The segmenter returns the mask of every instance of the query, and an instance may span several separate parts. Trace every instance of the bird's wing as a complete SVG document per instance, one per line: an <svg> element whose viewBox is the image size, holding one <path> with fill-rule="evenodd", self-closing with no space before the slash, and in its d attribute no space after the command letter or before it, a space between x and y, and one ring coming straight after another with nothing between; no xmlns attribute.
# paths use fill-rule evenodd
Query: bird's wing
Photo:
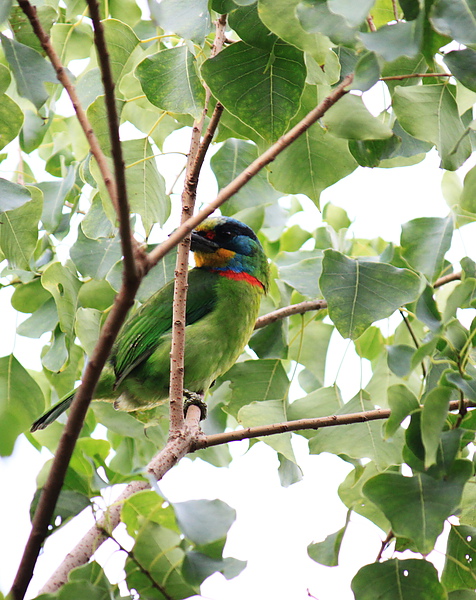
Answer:
<svg viewBox="0 0 476 600"><path fill-rule="evenodd" d="M130 372L149 357L159 346L162 336L170 331L172 327L173 281L171 281L150 298L144 305L128 319L118 337L111 358L116 376L116 388ZM199 269L193 269L189 272L186 317L186 326L194 323L212 311L217 299L216 284L219 274Z"/></svg>

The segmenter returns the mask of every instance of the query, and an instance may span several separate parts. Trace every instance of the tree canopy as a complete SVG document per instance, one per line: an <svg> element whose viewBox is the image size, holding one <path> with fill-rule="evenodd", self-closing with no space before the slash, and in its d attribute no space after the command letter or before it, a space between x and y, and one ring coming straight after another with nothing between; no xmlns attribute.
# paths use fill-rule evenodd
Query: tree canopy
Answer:
<svg viewBox="0 0 476 600"><path fill-rule="evenodd" d="M476 335L476 262L466 255L455 265L446 258L456 231L476 222L476 166L470 169L475 141L476 63L476 3L459 0L175 0L149 1L148 10L135 0L10 0L0 4L0 163L0 294L14 288L10 304L24 316L17 335L44 340L40 371L28 370L14 353L0 358L0 455L9 457L19 436L55 455L37 476L38 490L32 501L33 531L11 592L15 600L23 599L43 540L88 507L106 488L127 483L120 497L85 536L82 549L47 582L40 598L125 597L177 600L199 594L202 581L217 572L233 580L247 565L223 551L236 512L220 499L171 503L152 486L186 453L221 468L232 462L228 443L241 439L268 444L278 457L280 484L290 486L303 477L293 448L293 435L306 437L310 454L332 453L353 468L338 490L349 516L340 529L319 543L309 539L308 556L319 564L338 569L340 548L353 514L360 514L382 530L382 542L373 562L356 571L351 588L356 599L476 599L476 531L473 445L476 428ZM167 406L136 414L123 413L104 403L88 404L101 369L128 310L176 276L178 291L186 289L188 247L180 241L214 209L245 222L256 231L270 261L273 280L247 351L216 383L207 398L209 413L201 436L193 409L182 419L180 378ZM341 206L319 202L322 192L358 169L410 168L437 151L449 215L420 217L404 223L399 242L352 237L350 218ZM338 386L325 383L329 342L338 332L371 368L371 378L353 398L343 397ZM92 555L120 520L126 525L132 549L118 545L127 557L122 591L110 581ZM30 424L48 406L73 389L79 380L84 381L68 422L60 419L43 432L29 433ZM442 573L427 558L445 526L450 523ZM200 178L215 176L219 192L215 199L199 195L200 211L193 210ZM306 197L323 211L323 226L295 216L305 213ZM188 136L180 154L168 163L167 145L182 129ZM175 299L174 336L180 339L183 302ZM377 90L382 94L379 111L368 109L368 97ZM312 593L325 597L317 584Z"/></svg>

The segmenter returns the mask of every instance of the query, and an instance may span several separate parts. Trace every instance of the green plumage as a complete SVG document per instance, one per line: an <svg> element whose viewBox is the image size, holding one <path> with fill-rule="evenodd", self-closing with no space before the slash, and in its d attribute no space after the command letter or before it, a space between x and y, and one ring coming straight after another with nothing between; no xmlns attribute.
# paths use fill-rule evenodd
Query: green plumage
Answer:
<svg viewBox="0 0 476 600"><path fill-rule="evenodd" d="M184 377L184 389L204 395L216 378L228 370L238 358L252 333L258 313L261 298L268 285L268 265L260 244L250 229L233 219L220 217L206 220L192 235L192 248L196 253L196 260L200 267L190 270L186 312L186 335ZM173 281L157 292L128 319L119 334L110 357L96 388L94 399L112 401L116 408L128 411L143 410L159 405L168 399L171 344ZM69 407L74 397L73 391L33 423L32 431L44 428Z"/></svg>

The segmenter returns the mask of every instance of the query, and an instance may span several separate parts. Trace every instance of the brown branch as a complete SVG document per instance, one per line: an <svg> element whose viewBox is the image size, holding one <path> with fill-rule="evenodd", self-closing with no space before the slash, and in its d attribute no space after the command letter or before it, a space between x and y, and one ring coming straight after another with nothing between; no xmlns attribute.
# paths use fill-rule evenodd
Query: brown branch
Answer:
<svg viewBox="0 0 476 600"><path fill-rule="evenodd" d="M209 204L179 227L161 244L148 254L149 263L153 266L182 239L233 195L237 193L248 181L275 158L325 114L325 112L347 93L347 88L352 82L354 75L350 74L315 108L311 111L296 125L263 153L232 181L220 191L215 200Z"/></svg>
<svg viewBox="0 0 476 600"><path fill-rule="evenodd" d="M390 542L394 536L392 529L390 529L390 530L386 537L381 543L381 547L377 556L375 562L380 562L381 559L384 551L388 546Z"/></svg>
<svg viewBox="0 0 476 600"><path fill-rule="evenodd" d="M391 409L376 409L369 411L339 415L335 415L323 417L291 421L241 429L235 431L209 435L201 438L196 441L193 446L194 451L200 449L215 446L234 441L239 441L245 439L251 439L295 431L308 430L313 430L328 427L359 423L390 418ZM460 401L450 401L449 410L458 410L460 407ZM476 406L476 402L466 401L465 406L472 407Z"/></svg>
<svg viewBox="0 0 476 600"><path fill-rule="evenodd" d="M327 302L324 300L313 300L311 301L305 301L292 305L277 309L258 318L255 324L255 330L266 326L279 320L295 314L303 314L309 311L315 311L325 309L327 308Z"/></svg>
<svg viewBox="0 0 476 600"><path fill-rule="evenodd" d="M316 300L306 301L277 309L258 318L255 324L255 330L266 326L276 321L295 314L303 314L309 311L313 311L322 310L327 308L327 302L321 298ZM432 287L437 288L448 283L456 280L460 280L462 276L462 272L457 272L442 277L435 281ZM418 342L414 336L413 338L418 348ZM405 317L403 314L402 316L405 321ZM412 338L414 335L411 330Z"/></svg>
<svg viewBox="0 0 476 600"><path fill-rule="evenodd" d="M369 15L366 20L370 31L373 32L377 31L377 29L374 23L373 18L371 15Z"/></svg>
<svg viewBox="0 0 476 600"><path fill-rule="evenodd" d="M110 198L119 220L122 248L127 273L134 273L136 266L132 259L133 251L142 264L144 260L144 254L133 237L130 228L127 198L125 192L124 167L122 161L122 174L115 161L116 173L120 181L119 187L109 168L107 160L101 148L90 123L77 95L76 90L70 80L66 71L49 38L38 19L36 7L31 5L29 0L19 0L19 4L29 21L45 52L49 58L56 73L58 79L66 91L74 108L76 116L88 142L92 154L96 161ZM103 80L106 97L106 104L108 111L110 104L116 112L115 103L109 99L114 90L114 86ZM114 158L117 153L117 148L121 152L118 135L118 130L116 126L116 134L110 139ZM100 64L102 64L102 58L100 54ZM117 111L115 122L117 126ZM87 0L93 4L92 0Z"/></svg>
<svg viewBox="0 0 476 600"><path fill-rule="evenodd" d="M461 280L462 276L462 272L460 271L461 272L452 273L437 279L433 285L433 289L434 288L442 287L441 286L456 280Z"/></svg>
<svg viewBox="0 0 476 600"><path fill-rule="evenodd" d="M111 152L113 160L117 199L117 209L119 221L119 227L124 264L123 278L137 278L137 266L134 257L134 249L132 243L132 234L130 224L130 215L125 176L125 168L119 134L119 122L114 91L115 89L103 25L100 18L98 0L87 0L94 29L94 38L105 96L105 101L111 146ZM135 250L137 258L141 259L145 257L136 244Z"/></svg>
<svg viewBox="0 0 476 600"><path fill-rule="evenodd" d="M131 482L76 546L65 558L40 591L40 594L56 592L67 580L68 574L72 569L87 563L90 558L103 542L109 537L120 522L120 518L123 502L139 491L150 489L151 485L148 479ZM189 452L193 441L199 438L202 434L199 426L200 410L197 406L192 405L188 410L184 425L179 436L168 440L165 446L147 465L146 470L151 479L158 481L184 456Z"/></svg>
<svg viewBox="0 0 476 600"><path fill-rule="evenodd" d="M173 307L170 380L170 427L169 432L171 436L176 436L183 426L184 357L185 349L186 306L188 283L188 270L190 247L190 237L186 236L179 244L176 262ZM186 223L193 214L195 204L198 180L204 157L212 137L212 133L207 144L200 145L200 139L208 108L210 93L207 88L206 99L200 119L194 122L186 168L185 182L181 198L182 207L181 218L181 224ZM223 46L224 32L226 24L226 16L223 15L216 23L216 37L212 52L212 56L219 52ZM202 160L196 160L200 154ZM218 124L219 115L215 120Z"/></svg>
<svg viewBox="0 0 476 600"><path fill-rule="evenodd" d="M82 383L74 398L71 408L70 416L62 434L52 466L41 494L38 506L33 519L31 531L12 588L12 594L15 600L21 600L24 596L30 581L42 545L47 535L53 512L63 484L65 475L91 399L102 370L117 335L137 292L141 278L138 274L133 255L133 240L130 228L128 203L125 191L124 170L123 164L115 160L115 175L119 182L111 176L105 159L83 110L78 101L74 90L59 59L38 20L35 8L26 0L20 0L20 6L30 21L35 32L48 55L56 71L58 79L65 87L70 97L81 125L91 146L91 150L98 162L113 204L118 214L125 265L122 286L104 326L91 358L86 368ZM120 157L120 145L118 135L111 135L113 151ZM109 95L113 94L113 85L105 77L105 86ZM107 117L113 120L111 130L118 127L118 122L110 112ZM98 7L92 0L89 7L93 10ZM101 46L100 53L106 50Z"/></svg>
<svg viewBox="0 0 476 600"><path fill-rule="evenodd" d="M70 410L70 415L59 442L51 469L41 494L37 509L33 518L32 527L11 591L15 600L21 600L24 596L32 576L35 565L42 545L48 533L48 527L51 521L54 509L61 490L69 463L97 382L115 339L132 303L139 284L138 280L133 284L127 285L123 284L105 323L91 358L87 365L81 385L76 394Z"/></svg>
<svg viewBox="0 0 476 600"><path fill-rule="evenodd" d="M452 74L443 72L439 73L413 73L402 75L388 76L380 77L380 81L402 80L410 78L414 78L437 77L452 77Z"/></svg>

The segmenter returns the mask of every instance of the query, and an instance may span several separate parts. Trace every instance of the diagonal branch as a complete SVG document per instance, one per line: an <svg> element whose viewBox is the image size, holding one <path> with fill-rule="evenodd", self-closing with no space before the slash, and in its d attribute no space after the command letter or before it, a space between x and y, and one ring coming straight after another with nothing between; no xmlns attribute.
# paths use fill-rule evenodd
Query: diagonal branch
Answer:
<svg viewBox="0 0 476 600"><path fill-rule="evenodd" d="M291 130L285 134L267 150L263 153L232 181L220 191L215 200L210 203L195 215L182 224L163 242L148 254L149 263L153 266L182 239L233 195L237 193L249 180L274 159L319 119L323 116L328 109L347 93L347 88L353 80L353 74L349 74L316 108L311 111L297 124Z"/></svg>
<svg viewBox="0 0 476 600"><path fill-rule="evenodd" d="M52 593L59 589L67 580L69 573L72 569L87 563L90 558L103 542L109 537L120 522L122 506L125 500L138 492L151 488L150 480L158 481L184 456L188 453L193 442L199 438L201 434L199 425L200 409L194 405L188 409L181 435L173 439L169 439L164 448L150 461L145 470L150 479L137 480L130 483L118 497L114 503L103 514L77 545L65 558L43 587L39 593Z"/></svg>
<svg viewBox="0 0 476 600"><path fill-rule="evenodd" d="M119 122L114 91L115 87L105 37L104 27L100 19L99 4L98 0L87 0L94 29L94 38L104 89L112 157L113 161L117 198L117 208L124 264L123 278L137 278L137 267L131 242L132 238L130 223L130 213L126 187L125 168L119 134Z"/></svg>

